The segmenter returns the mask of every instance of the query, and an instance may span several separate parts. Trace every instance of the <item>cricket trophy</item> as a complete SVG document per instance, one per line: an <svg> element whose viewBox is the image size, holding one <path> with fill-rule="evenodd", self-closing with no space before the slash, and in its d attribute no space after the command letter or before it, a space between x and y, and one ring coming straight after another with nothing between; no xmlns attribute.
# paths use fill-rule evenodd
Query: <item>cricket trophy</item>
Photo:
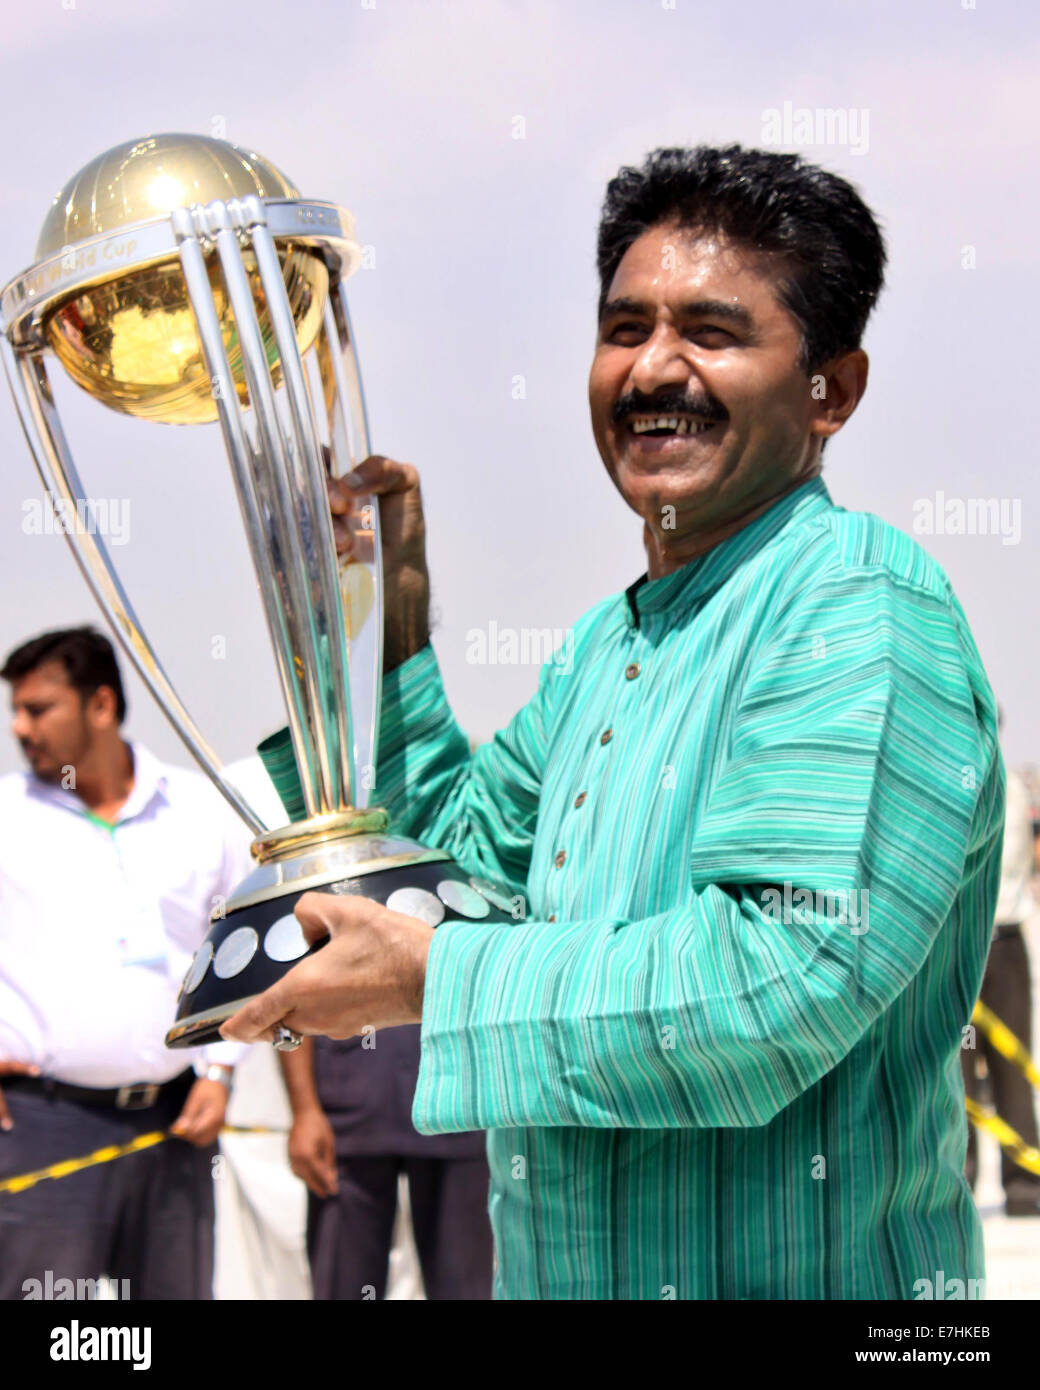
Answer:
<svg viewBox="0 0 1040 1390"><path fill-rule="evenodd" d="M79 526L65 530L76 561L123 649L191 754L253 832L254 868L217 912L181 986L177 1014L165 1040L174 1049L216 1041L223 1021L280 977L309 949L292 909L306 890L362 894L435 926L444 920L507 921L515 917L508 889L469 876L445 853L393 834L386 811L369 804L374 779L382 672L383 608L378 499L361 496L350 517L352 553L337 557L325 481L350 469L369 453L366 414L344 283L362 260L351 214L335 204L303 198L283 174L259 155L219 139L167 133L122 144L86 164L56 195L42 227L34 264L0 291L0 350L24 433L52 507L73 511L84 493L47 376L51 357L98 403L131 416L180 426L219 421L267 622L288 728L259 746L290 823L270 828L246 801L182 703L135 615L102 536ZM299 1036L283 1026L277 1046L298 1046Z"/></svg>

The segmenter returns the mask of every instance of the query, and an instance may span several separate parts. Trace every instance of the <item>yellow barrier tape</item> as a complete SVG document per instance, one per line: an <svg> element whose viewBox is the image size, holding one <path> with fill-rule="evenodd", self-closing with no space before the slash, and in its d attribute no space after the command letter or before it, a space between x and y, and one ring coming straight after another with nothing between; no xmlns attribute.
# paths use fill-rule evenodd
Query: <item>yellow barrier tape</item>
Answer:
<svg viewBox="0 0 1040 1390"><path fill-rule="evenodd" d="M1040 1089L1040 1071L1032 1059L1027 1048L990 1009L979 1001L975 1006L971 1020L978 1025L996 1050L1020 1069L1035 1088Z"/></svg>
<svg viewBox="0 0 1040 1390"><path fill-rule="evenodd" d="M138 1136L133 1140L121 1145L107 1146L83 1157L65 1160L35 1171L0 1180L0 1193L17 1193L28 1189L45 1180L62 1178L96 1165L107 1163L164 1142L170 1135L161 1131L153 1131ZM222 1132L243 1133L287 1133L287 1131L263 1126L247 1126L229 1125L222 1127Z"/></svg>
<svg viewBox="0 0 1040 1390"><path fill-rule="evenodd" d="M105 1147L85 1156L56 1163L36 1171L0 1180L0 1194L21 1192L45 1180L62 1178L92 1166L106 1163L164 1142L169 1135L159 1130L138 1136L124 1145ZM967 1113L973 1124L994 1135L1016 1163L1027 1170L1040 1176L1040 1150L1028 1145L1017 1132L997 1115L989 1115L971 1099L965 1098ZM1033 1085L1040 1087L1040 1073L1024 1046L986 1006L978 1001L972 1016L998 1051L1021 1069ZM224 1125L221 1132L252 1134L286 1133L285 1130L264 1126Z"/></svg>
<svg viewBox="0 0 1040 1390"><path fill-rule="evenodd" d="M966 1098L966 1107L969 1118L976 1127L992 1133L998 1140L1002 1148L1006 1150L1015 1163L1030 1172L1040 1175L1040 1150L1027 1144L1015 1130L998 1116L988 1114L970 1098Z"/></svg>
<svg viewBox="0 0 1040 1390"><path fill-rule="evenodd" d="M44 1180L61 1178L95 1165L106 1163L163 1142L167 1136L163 1131L154 1131L137 1136L134 1140L122 1145L105 1147L83 1157L59 1162L42 1169L0 1181L0 1193L7 1192L16 1193L27 1189Z"/></svg>

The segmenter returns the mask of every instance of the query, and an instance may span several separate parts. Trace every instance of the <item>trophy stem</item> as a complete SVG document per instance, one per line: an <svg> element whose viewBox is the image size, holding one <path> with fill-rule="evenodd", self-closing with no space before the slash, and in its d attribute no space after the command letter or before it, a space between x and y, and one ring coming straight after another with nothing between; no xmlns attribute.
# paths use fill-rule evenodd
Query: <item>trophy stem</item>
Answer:
<svg viewBox="0 0 1040 1390"><path fill-rule="evenodd" d="M224 207L213 208L223 214L216 241L236 323L258 435L258 448L249 445L208 282L208 273L192 214L186 210L172 214L182 265L216 399L218 413L262 597L283 692L306 811L309 817L343 809L347 793L334 740L330 748L327 704L329 697L322 675L325 663L314 615L313 591L301 532L290 492L290 466L278 416L262 337L236 235Z"/></svg>
<svg viewBox="0 0 1040 1390"><path fill-rule="evenodd" d="M312 577L312 610L325 660L319 670L327 680L320 714L328 752L333 782L338 782L338 805L329 809L350 806L355 782L349 675L342 599L336 565L336 552L317 428L307 389L302 360L297 349L294 321L275 244L266 225L263 206L254 200L256 207L250 216L252 243L274 332L288 401L295 429L289 435L291 461L295 467L297 510L308 575Z"/></svg>
<svg viewBox="0 0 1040 1390"><path fill-rule="evenodd" d="M382 677L384 623L379 500L370 496L367 500L372 556L351 562L366 565L371 579L373 596L370 614L354 629L347 623L351 705L351 725L353 734L354 800L359 809L367 806L374 783ZM323 332L334 384L333 408L330 414L330 431L334 444L334 460L339 466L348 461L351 468L370 454L368 418L343 281L338 277L331 283L329 299L325 306Z"/></svg>

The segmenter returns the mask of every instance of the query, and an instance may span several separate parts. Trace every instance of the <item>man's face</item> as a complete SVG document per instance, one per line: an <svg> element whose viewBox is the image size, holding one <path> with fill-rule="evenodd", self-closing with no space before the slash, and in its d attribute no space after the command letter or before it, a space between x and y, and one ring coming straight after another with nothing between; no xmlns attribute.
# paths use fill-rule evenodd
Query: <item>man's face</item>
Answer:
<svg viewBox="0 0 1040 1390"><path fill-rule="evenodd" d="M48 782L60 781L65 767L74 767L81 763L92 742L92 733L83 696L69 683L63 664L59 661L47 662L14 682L12 686L12 731L35 774Z"/></svg>
<svg viewBox="0 0 1040 1390"><path fill-rule="evenodd" d="M797 365L801 346L800 326L778 298L767 262L713 235L692 233L666 223L648 230L628 248L610 285L589 379L589 395L594 437L609 474L627 503L657 532L682 534L720 526L818 472L818 448L812 428L816 407L806 373Z"/></svg>

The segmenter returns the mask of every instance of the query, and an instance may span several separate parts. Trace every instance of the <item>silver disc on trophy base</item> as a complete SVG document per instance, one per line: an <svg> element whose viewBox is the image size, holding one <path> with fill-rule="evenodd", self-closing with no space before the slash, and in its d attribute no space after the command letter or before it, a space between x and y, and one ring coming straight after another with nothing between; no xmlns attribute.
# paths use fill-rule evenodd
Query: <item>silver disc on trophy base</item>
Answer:
<svg viewBox="0 0 1040 1390"><path fill-rule="evenodd" d="M389 910L420 919L433 928L443 921L446 909L438 897L424 889L412 887L396 889L387 899L386 905Z"/></svg>
<svg viewBox="0 0 1040 1390"><path fill-rule="evenodd" d="M450 879L437 884L437 893L443 903L461 916L471 919L482 919L489 916L491 909L488 900L473 888L468 881Z"/></svg>
<svg viewBox="0 0 1040 1390"><path fill-rule="evenodd" d="M213 958L213 948L210 940L205 940L196 952L181 988L181 994L193 992L197 989L208 969Z"/></svg>
<svg viewBox="0 0 1040 1390"><path fill-rule="evenodd" d="M247 926L239 926L226 937L215 951L212 970L214 974L224 980L234 978L244 970L257 951L259 944L259 938L254 928Z"/></svg>
<svg viewBox="0 0 1040 1390"><path fill-rule="evenodd" d="M271 959L278 962L296 961L308 951L308 945L301 926L295 915L289 914L277 920L268 930L264 939L264 950Z"/></svg>
<svg viewBox="0 0 1040 1390"><path fill-rule="evenodd" d="M519 898L511 896L507 890L502 888L486 879L471 876L469 880L470 885L475 889L495 907L515 918L514 911L519 902Z"/></svg>

